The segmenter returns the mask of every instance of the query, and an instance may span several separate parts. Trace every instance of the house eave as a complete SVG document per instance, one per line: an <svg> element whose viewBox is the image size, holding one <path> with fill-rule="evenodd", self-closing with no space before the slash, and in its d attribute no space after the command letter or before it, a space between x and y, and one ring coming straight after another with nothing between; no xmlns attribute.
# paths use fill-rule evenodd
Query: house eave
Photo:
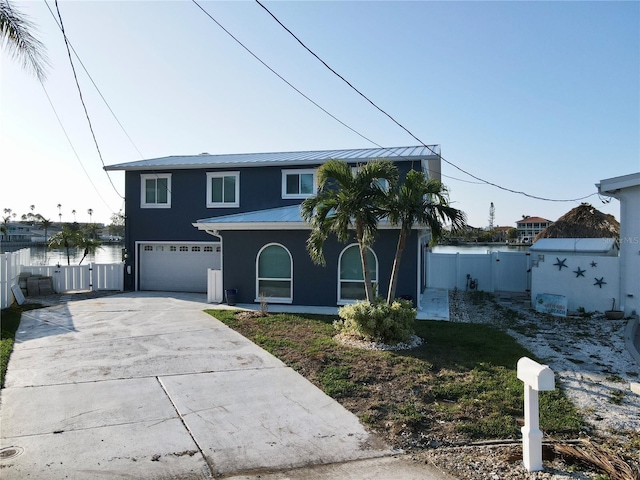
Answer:
<svg viewBox="0 0 640 480"><path fill-rule="evenodd" d="M311 230L311 224L304 222L230 222L226 223L220 222L193 222L192 225L199 230L208 232L229 231L271 231L275 230L282 231L305 230ZM399 227L388 223L381 223L377 226L379 230L399 230ZM411 230L426 230L427 228L422 225L414 225Z"/></svg>

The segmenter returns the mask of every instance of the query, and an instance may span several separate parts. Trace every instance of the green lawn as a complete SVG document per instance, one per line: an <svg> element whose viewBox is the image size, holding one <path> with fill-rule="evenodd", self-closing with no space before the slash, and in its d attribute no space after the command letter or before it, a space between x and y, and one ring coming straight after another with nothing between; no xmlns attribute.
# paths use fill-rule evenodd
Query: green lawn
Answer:
<svg viewBox="0 0 640 480"><path fill-rule="evenodd" d="M236 317L235 311L209 310L211 314L270 352L304 376L398 446L405 447L425 439L425 435L449 443L480 439L496 439L519 438L523 412L523 384L516 377L516 361L523 356L534 357L506 333L486 325L431 321L415 322L416 333L426 341L423 345L412 350L397 352L370 351L344 346L333 339L335 331L331 323L338 317L309 315L273 314L266 317ZM582 420L573 406L560 391L540 392L541 426L545 433L561 436L571 436L580 433Z"/></svg>

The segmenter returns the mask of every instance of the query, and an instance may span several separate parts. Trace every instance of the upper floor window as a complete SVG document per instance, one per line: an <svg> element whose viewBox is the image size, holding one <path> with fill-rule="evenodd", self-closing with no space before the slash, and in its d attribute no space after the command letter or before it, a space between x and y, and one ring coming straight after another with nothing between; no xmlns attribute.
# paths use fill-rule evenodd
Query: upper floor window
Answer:
<svg viewBox="0 0 640 480"><path fill-rule="evenodd" d="M143 174L141 177L141 208L171 208L171 174Z"/></svg>
<svg viewBox="0 0 640 480"><path fill-rule="evenodd" d="M381 178L376 178L373 183L379 185L380 189L386 192L389 190L389 183L387 179ZM352 173L355 175L360 171L362 167L360 166L355 166L357 167L352 167Z"/></svg>
<svg viewBox="0 0 640 480"><path fill-rule="evenodd" d="M239 172L209 172L207 175L207 207L212 208L239 207L239 191L240 176Z"/></svg>
<svg viewBox="0 0 640 480"><path fill-rule="evenodd" d="M299 169L297 170L282 170L282 198L301 199L310 197L316 194L317 188L316 171L313 169Z"/></svg>

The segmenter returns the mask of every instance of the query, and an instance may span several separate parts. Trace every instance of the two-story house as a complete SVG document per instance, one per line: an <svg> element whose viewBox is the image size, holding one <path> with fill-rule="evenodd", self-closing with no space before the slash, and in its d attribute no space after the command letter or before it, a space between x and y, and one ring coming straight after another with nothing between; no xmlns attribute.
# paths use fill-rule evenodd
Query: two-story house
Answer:
<svg viewBox="0 0 640 480"><path fill-rule="evenodd" d="M552 221L539 217L530 217L528 216L516 222L518 238L518 243L525 244L531 244L536 235L541 232L553 223Z"/></svg>
<svg viewBox="0 0 640 480"><path fill-rule="evenodd" d="M125 170L125 226L126 270L125 289L141 290L207 292L207 269L220 269L224 289L237 289L237 302L256 303L262 293L270 303L333 306L364 298L362 267L356 242L341 244L332 236L325 244L326 266L314 265L305 249L310 228L300 215L301 202L316 193L318 166L330 159L343 160L354 166L379 158L389 159L398 166L401 178L411 169L422 170L431 178L440 179L439 146L419 147L217 155L172 156L107 166L105 170ZM425 253L430 237L425 227L416 225L404 251L397 293L418 300L425 287L426 272ZM387 291L399 230L381 220L378 237L370 249L371 275L382 295Z"/></svg>

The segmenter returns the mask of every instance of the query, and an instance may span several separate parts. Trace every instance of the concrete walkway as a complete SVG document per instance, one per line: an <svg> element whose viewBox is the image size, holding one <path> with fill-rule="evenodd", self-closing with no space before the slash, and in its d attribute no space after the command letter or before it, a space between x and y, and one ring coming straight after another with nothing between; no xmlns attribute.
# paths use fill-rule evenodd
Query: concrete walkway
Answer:
<svg viewBox="0 0 640 480"><path fill-rule="evenodd" d="M36 478L96 479L113 478L159 479L239 478L259 478L446 479L450 477L398 455L365 430L356 417L280 361L201 310L211 307L203 295L138 292L80 301L24 313L1 397L0 473L3 480Z"/></svg>

